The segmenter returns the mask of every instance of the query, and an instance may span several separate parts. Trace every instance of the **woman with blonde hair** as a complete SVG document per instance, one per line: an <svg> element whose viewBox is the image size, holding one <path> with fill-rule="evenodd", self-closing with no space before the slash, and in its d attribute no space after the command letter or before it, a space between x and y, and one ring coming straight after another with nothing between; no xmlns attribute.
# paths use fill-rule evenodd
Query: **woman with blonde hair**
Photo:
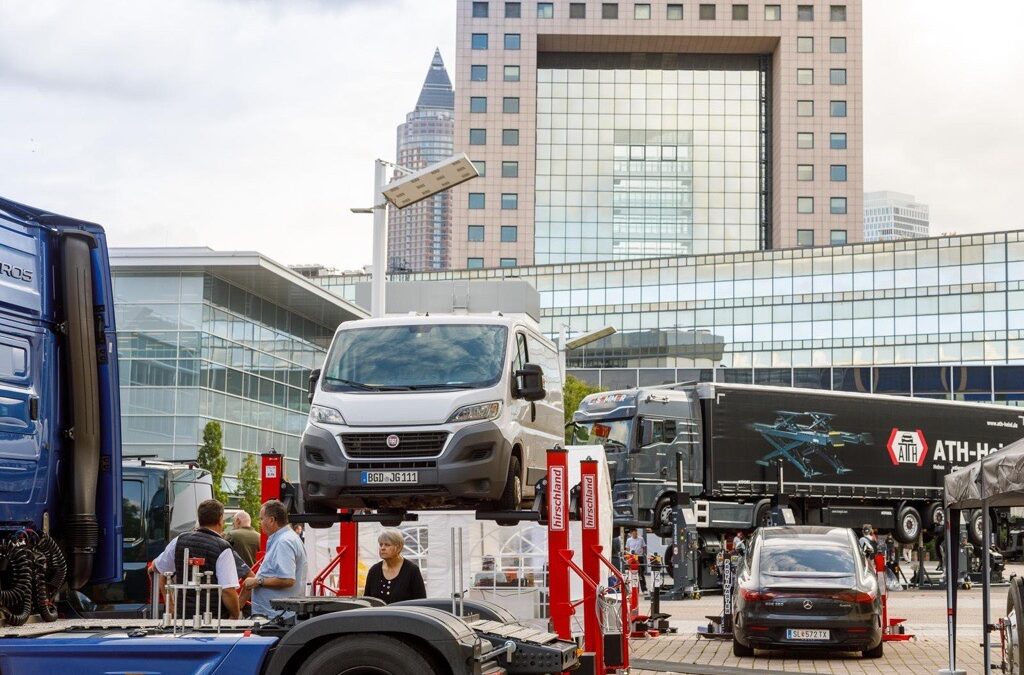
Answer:
<svg viewBox="0 0 1024 675"><path fill-rule="evenodd" d="M396 529L388 528L382 531L378 538L379 553L381 561L372 566L367 574L364 595L378 598L388 604L413 599L426 598L426 593L422 577L419 568L413 563L403 558L401 552L404 547L404 537L402 532Z"/></svg>

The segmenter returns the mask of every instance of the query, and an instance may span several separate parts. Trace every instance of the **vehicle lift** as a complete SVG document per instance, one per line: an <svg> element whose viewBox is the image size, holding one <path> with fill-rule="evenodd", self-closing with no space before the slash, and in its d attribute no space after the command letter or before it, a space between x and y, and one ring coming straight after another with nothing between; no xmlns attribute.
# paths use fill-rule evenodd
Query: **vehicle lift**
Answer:
<svg viewBox="0 0 1024 675"><path fill-rule="evenodd" d="M568 480L568 451L558 446L547 452L547 478L542 482L547 509L548 549L548 597L551 630L561 639L572 640L571 619L578 605L582 607L584 623L584 652L581 658L581 668L573 671L574 675L601 675L629 670L629 635L624 629L617 632L604 632L607 588L600 583L603 567L617 579L620 588L627 588L624 577L603 554L599 531L600 493L596 460L586 459L581 462L581 483L573 493L578 496L578 504L571 501ZM312 589L313 596L358 596L358 523L366 522L416 521L418 514L396 513L356 513L343 509L337 514L299 514L293 517L294 522L340 522L340 541L333 559L314 579ZM283 491L283 456L275 451L261 455L261 501L280 498ZM491 519L545 521L539 510L503 512L477 512L477 519ZM582 530L582 567L574 561L575 553L569 546L569 521L580 521ZM578 575L585 585L582 602L570 602L570 574ZM624 595L620 604L621 626L631 626L631 608ZM330 586L327 580L336 570L339 578L337 587ZM261 554L266 544L265 534L262 539Z"/></svg>
<svg viewBox="0 0 1024 675"><path fill-rule="evenodd" d="M761 434L774 450L756 463L769 467L776 459L782 458L793 464L807 479L824 473L813 466L812 460L819 459L830 465L835 474L839 475L850 472L833 450L848 444L871 444L871 435L832 430L831 424L835 414L816 412L776 411L777 418L773 424L753 423L752 428ZM809 422L800 424L801 417L809 418Z"/></svg>

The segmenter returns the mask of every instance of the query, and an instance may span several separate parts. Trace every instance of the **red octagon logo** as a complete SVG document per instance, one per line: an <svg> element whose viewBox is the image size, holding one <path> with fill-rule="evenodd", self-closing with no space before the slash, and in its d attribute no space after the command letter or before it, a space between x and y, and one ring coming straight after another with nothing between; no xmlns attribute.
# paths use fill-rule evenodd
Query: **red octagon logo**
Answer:
<svg viewBox="0 0 1024 675"><path fill-rule="evenodd" d="M908 464L923 466L929 449L922 430L907 431L893 428L887 444L887 449L893 465Z"/></svg>

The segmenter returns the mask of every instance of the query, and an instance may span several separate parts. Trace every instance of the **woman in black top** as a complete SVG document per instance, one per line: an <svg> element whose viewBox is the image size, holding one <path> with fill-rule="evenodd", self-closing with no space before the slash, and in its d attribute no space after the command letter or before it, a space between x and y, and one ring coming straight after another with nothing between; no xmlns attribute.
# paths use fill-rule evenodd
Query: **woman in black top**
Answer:
<svg viewBox="0 0 1024 675"><path fill-rule="evenodd" d="M378 538L379 554L382 560L371 567L367 574L364 595L375 597L389 604L406 600L426 598L424 583L419 568L413 563L403 558L401 552L404 546L404 538L402 533L395 529L385 529Z"/></svg>

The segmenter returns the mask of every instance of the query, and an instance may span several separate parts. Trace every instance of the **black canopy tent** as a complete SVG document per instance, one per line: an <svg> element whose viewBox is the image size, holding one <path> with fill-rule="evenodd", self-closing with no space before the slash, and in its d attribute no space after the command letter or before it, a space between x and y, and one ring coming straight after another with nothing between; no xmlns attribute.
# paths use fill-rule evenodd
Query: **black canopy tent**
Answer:
<svg viewBox="0 0 1024 675"><path fill-rule="evenodd" d="M961 511L981 509L984 546L982 546L983 642L984 673L991 672L990 589L990 553L989 544L991 537L990 509L996 507L1024 506L1024 438L1007 446L945 477L946 541L947 628L949 644L949 673L956 673L956 604L959 573L957 567L960 546L959 527Z"/></svg>

